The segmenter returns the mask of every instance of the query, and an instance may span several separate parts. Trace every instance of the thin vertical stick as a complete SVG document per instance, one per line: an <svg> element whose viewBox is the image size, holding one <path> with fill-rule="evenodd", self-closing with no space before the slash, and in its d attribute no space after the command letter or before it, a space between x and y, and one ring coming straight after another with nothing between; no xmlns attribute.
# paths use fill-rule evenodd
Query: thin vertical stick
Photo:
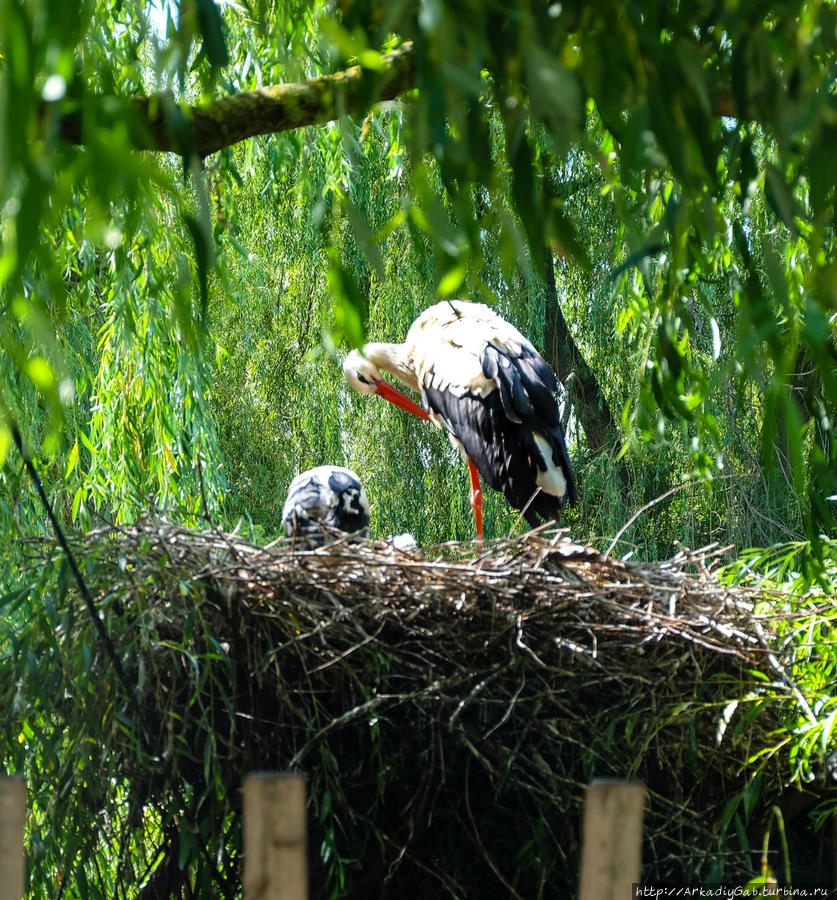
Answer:
<svg viewBox="0 0 837 900"><path fill-rule="evenodd" d="M585 798L581 871L579 893L579 900L624 900L631 897L631 885L640 881L641 844L645 789L641 784L603 779L594 781L588 786Z"/></svg>
<svg viewBox="0 0 837 900"><path fill-rule="evenodd" d="M22 900L24 888L24 828L26 789L23 775L0 777L0 891L6 900Z"/></svg>
<svg viewBox="0 0 837 900"><path fill-rule="evenodd" d="M283 773L257 773L247 776L244 785L244 900L308 900L306 805L306 791L305 780L302 776Z"/></svg>

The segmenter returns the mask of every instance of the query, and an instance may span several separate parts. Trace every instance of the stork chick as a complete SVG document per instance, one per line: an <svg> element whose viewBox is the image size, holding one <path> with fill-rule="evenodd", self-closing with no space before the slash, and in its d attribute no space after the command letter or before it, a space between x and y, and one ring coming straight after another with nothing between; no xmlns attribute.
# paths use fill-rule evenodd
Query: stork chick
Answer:
<svg viewBox="0 0 837 900"><path fill-rule="evenodd" d="M342 466L322 465L301 473L292 480L282 514L282 520L286 536L290 538L303 539L310 545L318 546L324 543L330 529L366 538L369 522L369 503L359 478L353 471Z"/></svg>

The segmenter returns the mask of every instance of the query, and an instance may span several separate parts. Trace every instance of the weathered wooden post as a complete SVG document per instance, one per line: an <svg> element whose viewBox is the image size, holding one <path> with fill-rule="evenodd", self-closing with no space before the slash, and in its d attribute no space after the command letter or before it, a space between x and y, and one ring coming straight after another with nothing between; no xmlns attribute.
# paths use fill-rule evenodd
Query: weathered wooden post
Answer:
<svg viewBox="0 0 837 900"><path fill-rule="evenodd" d="M24 888L24 831L26 790L24 778L20 775L0 777L0 894L8 900L22 900Z"/></svg>
<svg viewBox="0 0 837 900"><path fill-rule="evenodd" d="M631 885L640 881L641 843L645 793L645 785L610 779L594 780L586 789L582 835L582 855L579 894L579 900L628 900L631 896Z"/></svg>
<svg viewBox="0 0 837 900"><path fill-rule="evenodd" d="M308 900L308 887L306 805L306 787L304 776L286 773L253 773L245 779L243 792L244 900Z"/></svg>

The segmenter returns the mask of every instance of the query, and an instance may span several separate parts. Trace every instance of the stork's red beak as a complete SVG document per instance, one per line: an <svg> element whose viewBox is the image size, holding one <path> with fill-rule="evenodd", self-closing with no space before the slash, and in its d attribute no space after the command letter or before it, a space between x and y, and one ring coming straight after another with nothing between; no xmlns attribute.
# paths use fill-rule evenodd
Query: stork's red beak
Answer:
<svg viewBox="0 0 837 900"><path fill-rule="evenodd" d="M383 379L376 382L376 393L385 399L404 410L422 419L429 420L429 416L426 411L396 388Z"/></svg>

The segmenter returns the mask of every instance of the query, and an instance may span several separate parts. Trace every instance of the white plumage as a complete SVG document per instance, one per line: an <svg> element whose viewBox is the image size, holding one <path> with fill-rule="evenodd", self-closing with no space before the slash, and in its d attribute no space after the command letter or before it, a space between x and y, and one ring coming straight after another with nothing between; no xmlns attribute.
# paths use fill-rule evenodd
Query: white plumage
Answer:
<svg viewBox="0 0 837 900"><path fill-rule="evenodd" d="M342 532L363 537L367 536L369 521L369 506L367 497L358 476L350 469L338 466L324 465L306 471L298 475L292 480L282 514L282 520L286 536L290 538L301 539L312 545L322 545L330 530Z"/></svg>
<svg viewBox="0 0 837 900"><path fill-rule="evenodd" d="M398 405L443 427L471 464L472 495L479 537L481 533L481 502L478 472L493 488L502 492L533 526L542 519L556 519L564 503L575 503L575 484L560 422L556 375L530 342L516 329L485 305L459 301L443 301L425 310L411 326L402 344L370 343L348 355L343 366L346 379L353 388L363 394L377 393ZM421 394L423 410L382 379L382 369Z"/></svg>
<svg viewBox="0 0 837 900"><path fill-rule="evenodd" d="M409 533L404 533L390 536L385 541L394 549L404 553L417 553L419 549L418 543L413 535Z"/></svg>

